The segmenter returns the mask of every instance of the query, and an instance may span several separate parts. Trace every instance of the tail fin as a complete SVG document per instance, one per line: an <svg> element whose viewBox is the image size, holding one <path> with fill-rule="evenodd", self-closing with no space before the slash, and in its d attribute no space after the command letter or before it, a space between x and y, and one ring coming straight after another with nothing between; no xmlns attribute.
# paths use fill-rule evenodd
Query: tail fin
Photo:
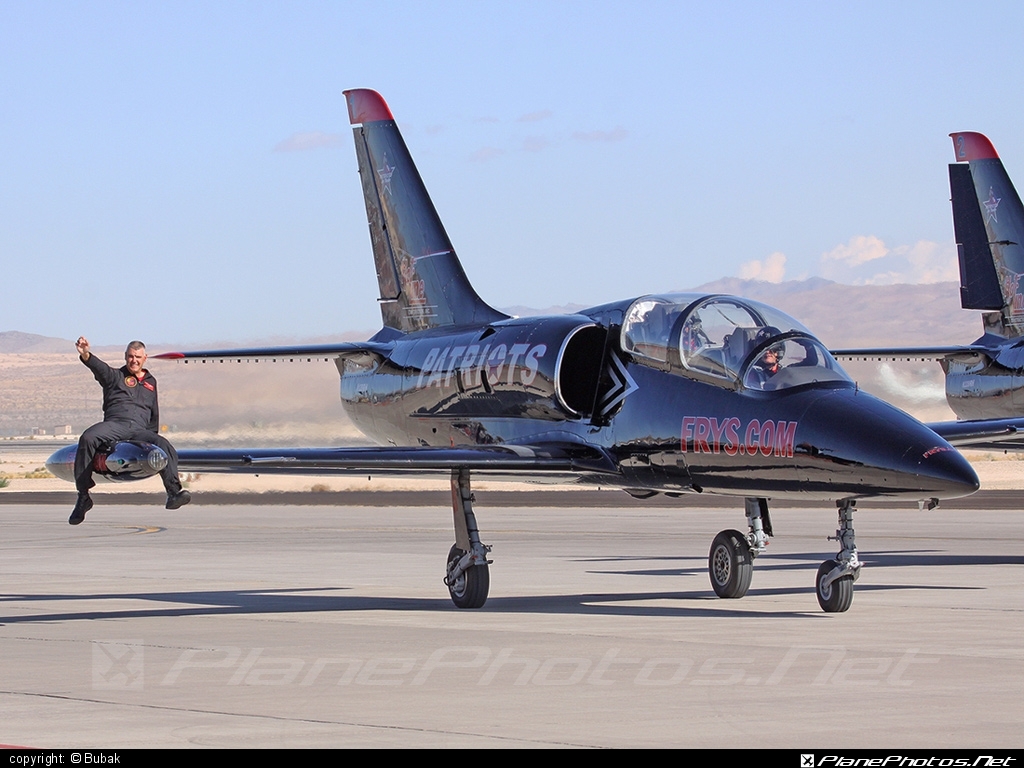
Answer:
<svg viewBox="0 0 1024 768"><path fill-rule="evenodd" d="M404 332L447 326L484 324L508 317L482 301L470 284L420 177L387 104L377 92L366 89L345 91L353 131L379 286L382 317L385 326Z"/></svg>
<svg viewBox="0 0 1024 768"><path fill-rule="evenodd" d="M991 142L981 133L961 132L951 134L958 162L949 166L954 228L959 253L962 306L967 309L996 310L985 315L986 331L1006 337L1024 336L1024 207Z"/></svg>

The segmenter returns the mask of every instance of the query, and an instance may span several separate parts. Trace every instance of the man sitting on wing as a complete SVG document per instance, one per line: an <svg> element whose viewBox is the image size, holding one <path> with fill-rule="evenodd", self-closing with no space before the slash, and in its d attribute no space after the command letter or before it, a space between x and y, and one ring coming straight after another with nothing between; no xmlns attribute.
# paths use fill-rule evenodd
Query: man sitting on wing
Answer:
<svg viewBox="0 0 1024 768"><path fill-rule="evenodd" d="M143 366L147 358L145 346L141 341L133 341L128 344L125 354L125 365L115 370L91 353L89 343L83 336L75 342L81 360L91 371L103 390L103 421L90 427L81 435L75 459L75 475L78 499L69 520L70 525L77 525L84 521L86 513L94 506L89 491L95 484L92 477L94 457L100 447L122 441L140 441L155 444L169 457L166 467L160 472L167 494L166 509L177 509L191 501L190 493L182 488L177 470L177 453L168 440L159 435L159 415L156 379Z"/></svg>

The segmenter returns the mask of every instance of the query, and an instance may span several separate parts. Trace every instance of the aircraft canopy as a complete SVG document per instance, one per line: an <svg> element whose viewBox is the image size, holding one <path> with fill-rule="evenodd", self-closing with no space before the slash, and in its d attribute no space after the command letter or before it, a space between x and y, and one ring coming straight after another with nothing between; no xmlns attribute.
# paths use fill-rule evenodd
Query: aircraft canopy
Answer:
<svg viewBox="0 0 1024 768"><path fill-rule="evenodd" d="M756 390L776 390L823 381L854 384L824 346L804 326L775 308L753 301L722 295L668 294L643 297L633 302L625 313L621 333L621 347L640 363L727 386L737 385Z"/></svg>

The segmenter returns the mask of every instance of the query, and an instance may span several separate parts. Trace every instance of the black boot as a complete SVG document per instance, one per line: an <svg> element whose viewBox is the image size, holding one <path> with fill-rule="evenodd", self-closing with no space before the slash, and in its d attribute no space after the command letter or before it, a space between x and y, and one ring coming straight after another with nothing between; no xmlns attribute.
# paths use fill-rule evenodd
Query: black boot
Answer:
<svg viewBox="0 0 1024 768"><path fill-rule="evenodd" d="M93 506L93 502L88 492L79 494L75 507L68 521L72 525L78 525L84 521L86 514Z"/></svg>
<svg viewBox="0 0 1024 768"><path fill-rule="evenodd" d="M177 493L169 494L166 503L165 508L169 510L175 510L191 502L191 494L186 490L179 490Z"/></svg>

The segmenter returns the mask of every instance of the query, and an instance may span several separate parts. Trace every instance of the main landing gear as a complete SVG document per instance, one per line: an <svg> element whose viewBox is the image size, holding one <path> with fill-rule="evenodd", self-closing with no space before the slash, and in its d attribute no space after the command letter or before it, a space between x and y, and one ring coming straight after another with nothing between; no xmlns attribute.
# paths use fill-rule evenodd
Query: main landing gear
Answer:
<svg viewBox="0 0 1024 768"><path fill-rule="evenodd" d="M737 530L722 531L714 539L709 554L709 573L712 586L718 596L724 598L742 598L746 593L751 581L753 559L764 552L768 544L768 537L773 534L766 499L748 498L744 502L750 533L745 536Z"/></svg>
<svg viewBox="0 0 1024 768"><path fill-rule="evenodd" d="M481 543L472 504L474 499L470 487L470 474L468 469L452 469L451 483L455 536L456 542L449 551L444 582L448 588L452 601L457 607L471 609L482 607L486 601L489 589L488 555L490 547Z"/></svg>
<svg viewBox="0 0 1024 768"><path fill-rule="evenodd" d="M710 549L708 563L711 584L716 594L723 598L740 598L745 595L751 582L753 559L764 552L773 533L766 498L746 498L745 511L748 521L749 533L745 535L735 530L722 531L715 538ZM828 538L839 542L841 549L835 558L825 561L819 566L816 579L816 595L822 610L830 613L848 611L853 599L853 583L859 578L861 566L856 549L853 522L855 499L836 502L839 510L839 526L834 537Z"/></svg>

